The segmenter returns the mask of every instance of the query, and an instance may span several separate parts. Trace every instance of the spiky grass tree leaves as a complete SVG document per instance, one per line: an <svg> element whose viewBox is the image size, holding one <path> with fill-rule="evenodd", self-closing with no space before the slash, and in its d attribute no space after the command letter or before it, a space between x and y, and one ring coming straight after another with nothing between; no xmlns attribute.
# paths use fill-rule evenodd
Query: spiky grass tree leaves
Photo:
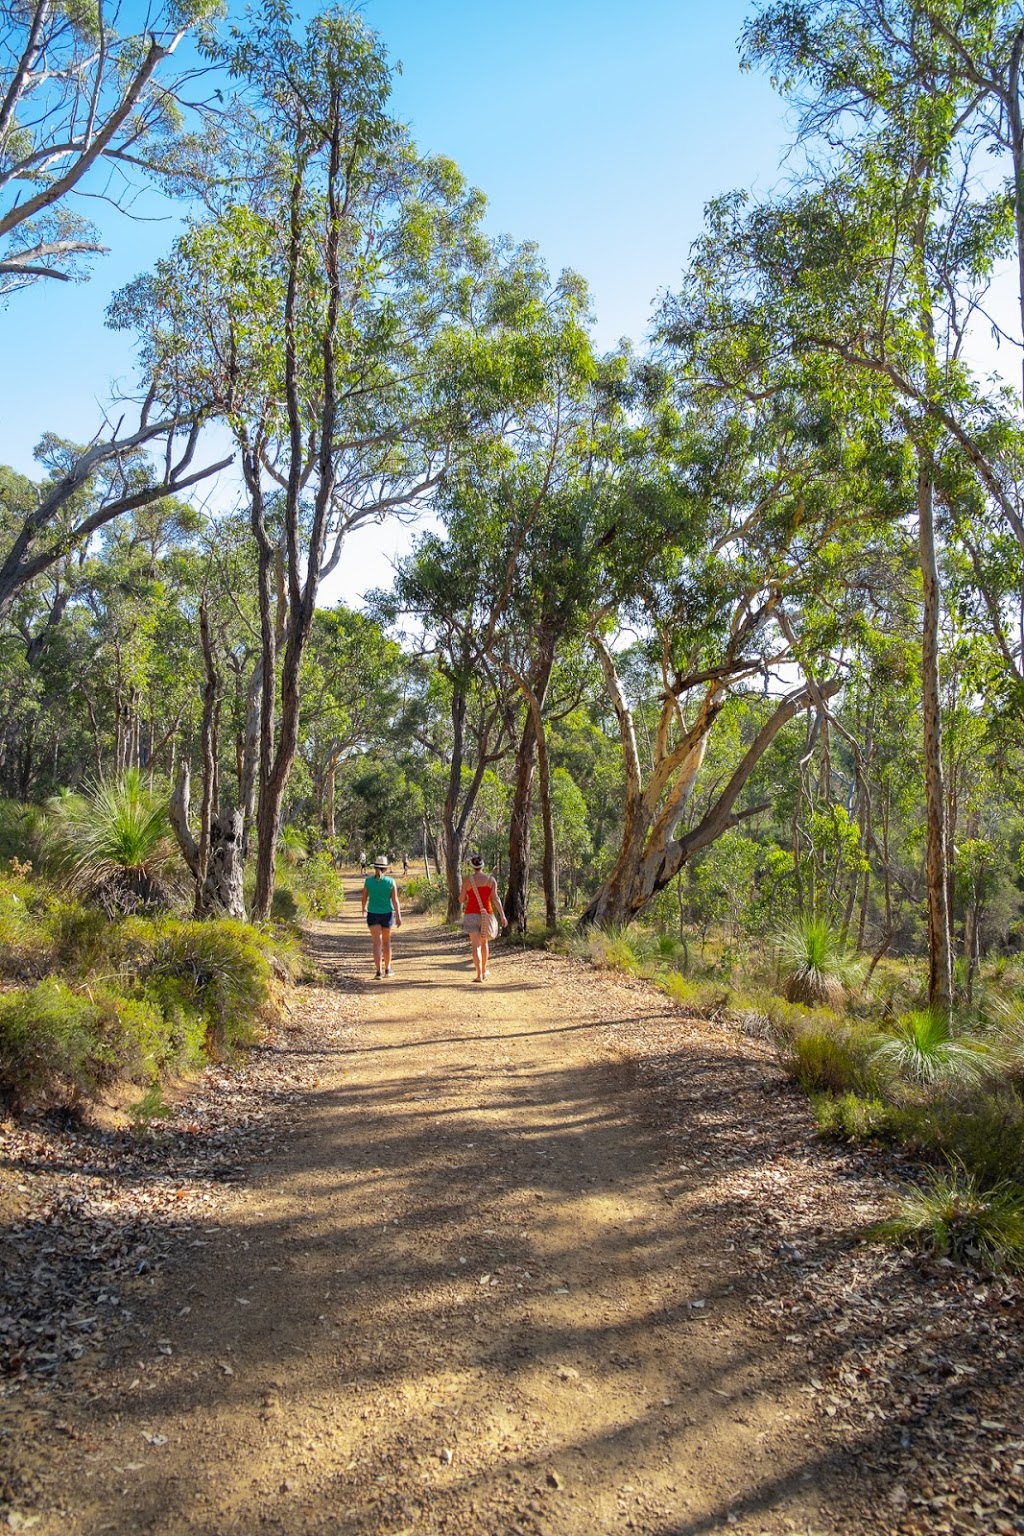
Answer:
<svg viewBox="0 0 1024 1536"><path fill-rule="evenodd" d="M137 907L164 904L170 891L165 876L175 853L165 799L152 791L137 770L129 770L118 780L96 785L87 794L54 798L50 807L60 850L59 862L70 890L100 900L113 910L133 910Z"/></svg>
<svg viewBox="0 0 1024 1536"><path fill-rule="evenodd" d="M979 1082L991 1068L984 1045L979 1042L957 1035L954 1021L945 1009L930 1008L911 1011L898 1020L891 1037L880 1041L872 1055L877 1068L921 1087L943 1082L959 1082L966 1085Z"/></svg>
<svg viewBox="0 0 1024 1536"><path fill-rule="evenodd" d="M778 947L779 960L785 971L784 992L787 1001L814 1007L822 1004L834 1008L841 1007L847 988L861 978L862 967L857 957L848 951L840 936L826 916L812 914L800 918L783 934Z"/></svg>

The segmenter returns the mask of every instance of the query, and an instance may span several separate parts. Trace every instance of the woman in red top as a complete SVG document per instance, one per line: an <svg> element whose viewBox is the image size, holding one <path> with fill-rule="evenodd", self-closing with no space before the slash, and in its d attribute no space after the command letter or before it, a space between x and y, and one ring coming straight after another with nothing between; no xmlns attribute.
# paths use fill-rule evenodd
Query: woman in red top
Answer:
<svg viewBox="0 0 1024 1536"><path fill-rule="evenodd" d="M476 981L483 982L487 976L490 937L482 915L496 912L502 927L508 927L494 877L483 872L483 857L477 854L470 857L471 873L463 879L460 895L464 913L461 926L469 934Z"/></svg>

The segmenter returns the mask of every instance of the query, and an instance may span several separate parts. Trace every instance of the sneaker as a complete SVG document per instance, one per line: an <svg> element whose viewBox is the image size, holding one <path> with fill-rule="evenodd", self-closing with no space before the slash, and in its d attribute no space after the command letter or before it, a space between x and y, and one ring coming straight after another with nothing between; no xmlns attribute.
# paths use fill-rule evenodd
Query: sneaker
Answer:
<svg viewBox="0 0 1024 1536"><path fill-rule="evenodd" d="M379 968L375 972L375 979L382 979L382 972Z"/></svg>
<svg viewBox="0 0 1024 1536"><path fill-rule="evenodd" d="M384 976L388 978L392 977L392 969L389 965L384 972Z"/></svg>

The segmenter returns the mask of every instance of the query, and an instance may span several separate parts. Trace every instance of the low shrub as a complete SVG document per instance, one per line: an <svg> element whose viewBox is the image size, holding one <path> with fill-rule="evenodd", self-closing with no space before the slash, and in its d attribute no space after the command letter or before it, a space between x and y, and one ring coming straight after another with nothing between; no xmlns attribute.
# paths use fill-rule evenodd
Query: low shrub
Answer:
<svg viewBox="0 0 1024 1536"><path fill-rule="evenodd" d="M447 888L444 882L438 879L429 881L421 877L415 877L406 881L402 894L414 912L428 914L445 911L447 907Z"/></svg>
<svg viewBox="0 0 1024 1536"><path fill-rule="evenodd" d="M345 901L343 877L334 864L330 854L327 850L322 850L305 859L295 870L295 883L304 895L309 911L313 916L324 919L338 916Z"/></svg>
<svg viewBox="0 0 1024 1536"><path fill-rule="evenodd" d="M696 1017L718 1019L724 1016L729 1009L732 999L732 993L715 982L690 980L677 971L671 971L660 978L659 984L668 997L680 1006L688 1010Z"/></svg>
<svg viewBox="0 0 1024 1536"><path fill-rule="evenodd" d="M865 1098L849 1090L836 1095L830 1092L820 1092L811 1094L812 1106L822 1135L849 1141L884 1141L892 1139L894 1132L892 1108L876 1097Z"/></svg>
<svg viewBox="0 0 1024 1536"><path fill-rule="evenodd" d="M957 1162L988 1185L1011 1179L1024 1184L1024 1103L1010 1090L981 1087L969 1091L933 1092L919 1096L917 1100L893 1105L890 1112L893 1129L901 1143L917 1155Z"/></svg>
<svg viewBox="0 0 1024 1536"><path fill-rule="evenodd" d="M637 927L607 928L592 926L569 937L565 946L567 951L598 969L617 970L630 974L638 974L644 961L656 953L656 936L651 936L651 942L645 942L646 937Z"/></svg>
<svg viewBox="0 0 1024 1536"><path fill-rule="evenodd" d="M305 904L300 895L292 886L277 878L275 882L271 905L271 917L276 923L298 923L309 914Z"/></svg>
<svg viewBox="0 0 1024 1536"><path fill-rule="evenodd" d="M931 1174L922 1188L909 1189L894 1215L874 1225L867 1234L870 1238L916 1247L926 1252L989 1271L1024 1272L1024 1191L1004 1181L986 1189L975 1174L957 1165Z"/></svg>
<svg viewBox="0 0 1024 1536"><path fill-rule="evenodd" d="M266 1017L271 996L272 968L255 929L231 918L203 921L166 920L159 925L159 937L153 954L153 974L182 981L192 988L197 1005L209 1022L209 1042L218 1053L229 1053L254 1041Z"/></svg>
<svg viewBox="0 0 1024 1536"><path fill-rule="evenodd" d="M31 988L0 995L0 1090L14 1107L57 1099L73 1103L91 1094L116 1075L117 1046L102 1037L102 1011L93 1000L76 993L58 979L49 976Z"/></svg>
<svg viewBox="0 0 1024 1536"><path fill-rule="evenodd" d="M842 1006L847 988L861 977L862 969L858 958L847 950L839 935L826 918L819 916L805 916L794 923L780 938L778 948L779 962L785 972L784 993L787 1001L813 1006L824 1004L834 1008Z"/></svg>
<svg viewBox="0 0 1024 1536"><path fill-rule="evenodd" d="M45 856L49 830L46 812L41 807L10 799L0 799L0 862L15 860L25 865L38 867Z"/></svg>
<svg viewBox="0 0 1024 1536"><path fill-rule="evenodd" d="M44 888L27 879L16 861L10 872L0 872L0 975L17 980L39 979L54 966L57 953L51 921L52 901Z"/></svg>
<svg viewBox="0 0 1024 1536"><path fill-rule="evenodd" d="M115 1077L150 1085L163 1073L195 1067L211 1055L229 1055L255 1041L277 1002L278 982L298 970L294 949L284 936L225 919L201 922L139 916L110 920L99 911L59 902L32 920L41 925L40 954L63 967L62 979L47 975L35 986L0 995L0 1095L13 1105L74 1102L95 1093Z"/></svg>
<svg viewBox="0 0 1024 1536"><path fill-rule="evenodd" d="M787 1068L806 1091L837 1094L862 1092L873 1085L867 1053L862 1043L848 1030L837 1023L830 1027L811 1026L797 1031L790 1040L786 1053Z"/></svg>
<svg viewBox="0 0 1024 1536"><path fill-rule="evenodd" d="M168 905L172 895L167 872L178 857L170 826L165 796L154 793L138 770L130 769L112 783L96 783L87 794L55 797L49 807L60 867L69 890L99 902L112 914Z"/></svg>

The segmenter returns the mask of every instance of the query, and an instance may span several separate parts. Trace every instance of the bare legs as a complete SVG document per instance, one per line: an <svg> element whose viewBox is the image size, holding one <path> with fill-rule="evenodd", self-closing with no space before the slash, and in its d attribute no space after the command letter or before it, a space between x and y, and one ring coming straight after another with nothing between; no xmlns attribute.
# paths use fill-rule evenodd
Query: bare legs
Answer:
<svg viewBox="0 0 1024 1536"><path fill-rule="evenodd" d="M476 981L486 980L489 954L489 945L487 936L478 931L469 933Z"/></svg>
<svg viewBox="0 0 1024 1536"><path fill-rule="evenodd" d="M371 929L375 969L378 976L384 971L390 970L391 962L391 928L375 924Z"/></svg>

